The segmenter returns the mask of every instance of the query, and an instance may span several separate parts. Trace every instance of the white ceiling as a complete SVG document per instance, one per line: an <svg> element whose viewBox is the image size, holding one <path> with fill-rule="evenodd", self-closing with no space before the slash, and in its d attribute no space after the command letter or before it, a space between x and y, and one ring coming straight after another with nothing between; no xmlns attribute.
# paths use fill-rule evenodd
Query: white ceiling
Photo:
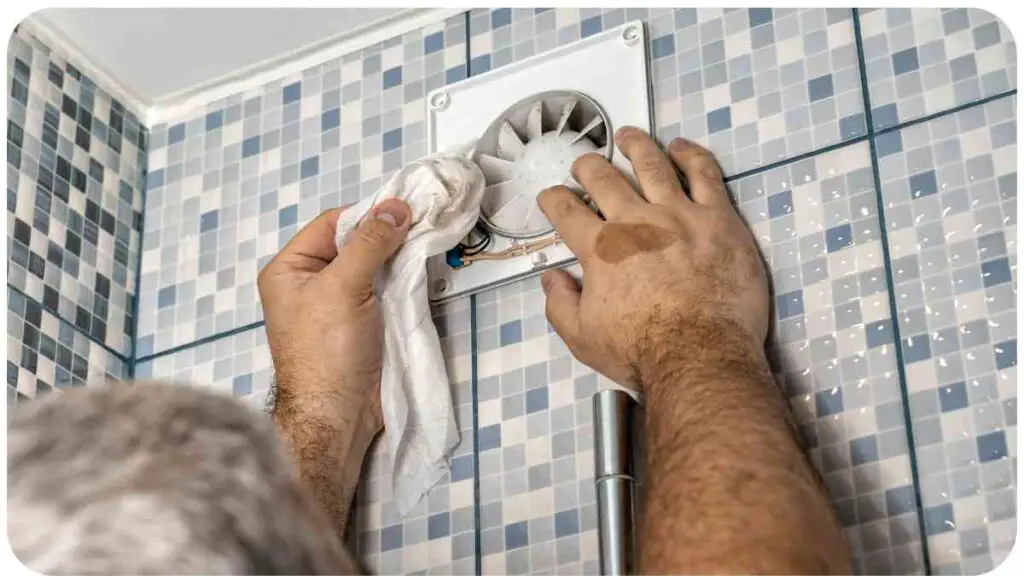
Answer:
<svg viewBox="0 0 1024 576"><path fill-rule="evenodd" d="M238 73L242 69L282 58L287 54L348 34L358 33L358 29L403 12L395 8L349 8L327 9L292 8L164 8L140 9L70 8L42 10L37 16L95 64L144 101L152 103Z"/></svg>

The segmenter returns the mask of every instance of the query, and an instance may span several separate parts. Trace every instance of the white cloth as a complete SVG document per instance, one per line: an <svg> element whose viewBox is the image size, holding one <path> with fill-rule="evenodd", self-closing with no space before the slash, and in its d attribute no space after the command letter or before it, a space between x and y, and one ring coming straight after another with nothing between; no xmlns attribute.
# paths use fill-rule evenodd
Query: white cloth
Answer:
<svg viewBox="0 0 1024 576"><path fill-rule="evenodd" d="M484 176L476 164L458 153L425 158L403 167L376 193L343 212L338 221L335 242L340 247L377 202L392 198L403 199L412 209L412 226L404 244L376 277L374 290L381 302L385 324L385 337L381 386L381 397L387 447L391 465L393 495L403 518L449 469L449 456L459 437L452 404L452 396L436 329L431 316L428 298L426 260L431 256L443 253L457 245L477 222L484 189Z"/></svg>

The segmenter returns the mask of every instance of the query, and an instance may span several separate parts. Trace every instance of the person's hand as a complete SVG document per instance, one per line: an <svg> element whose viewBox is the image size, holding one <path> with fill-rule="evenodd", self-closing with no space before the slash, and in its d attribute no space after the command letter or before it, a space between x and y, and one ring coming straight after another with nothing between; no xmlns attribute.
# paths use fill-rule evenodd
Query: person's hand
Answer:
<svg viewBox="0 0 1024 576"><path fill-rule="evenodd" d="M604 215L603 221L578 196L562 185L543 191L538 204L583 267L583 289L563 270L548 271L542 278L548 320L576 358L623 386L642 386L647 371L660 369L685 370L688 362L713 361L704 353L725 347L762 355L769 322L769 299L764 267L752 236L730 202L719 166L708 150L692 142L676 138L669 147L670 159L646 133L628 126L616 132L616 145L631 162L642 190L639 194L617 168L596 153L583 156L574 163L572 173ZM686 189L677 176L676 165L685 177Z"/></svg>
<svg viewBox="0 0 1024 576"><path fill-rule="evenodd" d="M342 209L328 210L304 227L259 274L258 285L264 311L267 335L277 379L277 402L298 398L309 409L319 405L329 411L340 405L351 418L359 418L360 428L375 434L383 427L379 392L383 351L383 320L380 306L372 290L375 274L404 241L412 221L410 207L400 200L388 200L379 204L338 252L334 244L336 224Z"/></svg>

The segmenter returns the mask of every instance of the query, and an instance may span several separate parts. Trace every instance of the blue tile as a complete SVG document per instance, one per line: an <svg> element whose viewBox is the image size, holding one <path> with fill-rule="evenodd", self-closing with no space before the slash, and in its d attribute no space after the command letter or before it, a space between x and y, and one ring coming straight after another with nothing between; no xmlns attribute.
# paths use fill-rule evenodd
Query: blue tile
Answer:
<svg viewBox="0 0 1024 576"><path fill-rule="evenodd" d="M1001 430L978 436L977 439L978 457L981 462L987 462L1001 459L1007 457L1007 445L1004 431Z"/></svg>
<svg viewBox="0 0 1024 576"><path fill-rule="evenodd" d="M284 208L279 211L279 228L284 228L293 225L297 222L297 205L291 205Z"/></svg>
<svg viewBox="0 0 1024 576"><path fill-rule="evenodd" d="M921 334L907 338L902 348L904 363L909 364L916 362L925 360L931 357L930 344L930 340L928 334Z"/></svg>
<svg viewBox="0 0 1024 576"><path fill-rule="evenodd" d="M382 89L385 90L400 85L402 82L402 67L398 66L387 70L382 75Z"/></svg>
<svg viewBox="0 0 1024 576"><path fill-rule="evenodd" d="M428 539L432 540L448 536L450 533L450 512L444 512L429 516L427 524L428 530Z"/></svg>
<svg viewBox="0 0 1024 576"><path fill-rule="evenodd" d="M500 345L504 346L518 343L522 341L522 325L520 319L500 325Z"/></svg>
<svg viewBox="0 0 1024 576"><path fill-rule="evenodd" d="M149 190L162 187L164 183L164 169L159 169L148 173L146 183L146 189Z"/></svg>
<svg viewBox="0 0 1024 576"><path fill-rule="evenodd" d="M340 108L334 108L323 112L321 119L321 131L324 132L336 128L340 126Z"/></svg>
<svg viewBox="0 0 1024 576"><path fill-rule="evenodd" d="M869 349L892 344L894 341L894 335L891 318L881 320L866 324L864 329L867 345Z"/></svg>
<svg viewBox="0 0 1024 576"><path fill-rule="evenodd" d="M808 81L808 97L811 102L831 97L834 93L833 81L831 73Z"/></svg>
<svg viewBox="0 0 1024 576"><path fill-rule="evenodd" d="M223 110L217 110L206 115L205 127L206 131L210 131L222 127L223 123Z"/></svg>
<svg viewBox="0 0 1024 576"><path fill-rule="evenodd" d="M572 509L556 513L554 518L555 524L555 537L560 538L564 536L574 535L579 533L579 525L578 510Z"/></svg>
<svg viewBox="0 0 1024 576"><path fill-rule="evenodd" d="M749 25L751 28L771 21L773 17L772 9L768 8L752 8L748 10L749 18Z"/></svg>
<svg viewBox="0 0 1024 576"><path fill-rule="evenodd" d="M450 479L452 483L472 478L474 474L473 455L466 455L457 458L453 458L451 462L450 473Z"/></svg>
<svg viewBox="0 0 1024 576"><path fill-rule="evenodd" d="M219 210L212 210L214 211L207 212L201 215L200 220L200 232L202 233L217 228L219 217Z"/></svg>
<svg viewBox="0 0 1024 576"><path fill-rule="evenodd" d="M473 75L480 74L489 71L491 68L491 54L485 54L474 58L470 62L470 74Z"/></svg>
<svg viewBox="0 0 1024 576"><path fill-rule="evenodd" d="M848 223L843 225L832 228L826 230L826 245L828 253L834 253L846 247L853 245L853 238L851 226Z"/></svg>
<svg viewBox="0 0 1024 576"><path fill-rule="evenodd" d="M651 59L657 59L674 54L675 53L674 34L670 34L654 39L651 44Z"/></svg>
<svg viewBox="0 0 1024 576"><path fill-rule="evenodd" d="M381 71L382 62L380 54L375 54L366 57L363 61L363 76L366 77Z"/></svg>
<svg viewBox="0 0 1024 576"><path fill-rule="evenodd" d="M532 413L542 411L547 409L549 404L548 393L546 386L527 390L525 397L526 403L526 413Z"/></svg>
<svg viewBox="0 0 1024 576"><path fill-rule="evenodd" d="M857 438L850 441L851 461L854 466L877 461L879 460L879 454L876 436L864 436L866 437Z"/></svg>
<svg viewBox="0 0 1024 576"><path fill-rule="evenodd" d="M876 136L875 140L878 157L881 158L903 151L901 133L899 130Z"/></svg>
<svg viewBox="0 0 1024 576"><path fill-rule="evenodd" d="M184 123L180 123L170 127L168 134L168 144L174 144L184 140L186 133L186 127Z"/></svg>
<svg viewBox="0 0 1024 576"><path fill-rule="evenodd" d="M499 8L501 9L496 9L491 12L491 26L492 30L505 26L511 23L511 8Z"/></svg>
<svg viewBox="0 0 1024 576"><path fill-rule="evenodd" d="M885 490L886 507L888 516L896 516L913 512L916 510L917 499L912 484L898 487Z"/></svg>
<svg viewBox="0 0 1024 576"><path fill-rule="evenodd" d="M802 290L797 290L792 292L776 296L776 308L778 316L780 320L803 314L804 312L804 307Z"/></svg>
<svg viewBox="0 0 1024 576"><path fill-rule="evenodd" d="M445 74L445 80L446 84L454 83L462 80L466 78L466 66L460 65L447 70Z"/></svg>
<svg viewBox="0 0 1024 576"><path fill-rule="evenodd" d="M936 194L938 190L936 176L934 170L924 171L910 176L909 181L909 190L912 198L918 198Z"/></svg>
<svg viewBox="0 0 1024 576"><path fill-rule="evenodd" d="M524 547L529 544L528 523L524 521L512 524L505 525L505 549L510 550Z"/></svg>
<svg viewBox="0 0 1024 576"><path fill-rule="evenodd" d="M815 396L816 409L818 418L840 413L844 410L843 403L843 394L840 388L818 391Z"/></svg>
<svg viewBox="0 0 1024 576"><path fill-rule="evenodd" d="M997 369L1002 370L1016 366L1017 360L1017 339L1012 339L997 344L993 347Z"/></svg>
<svg viewBox="0 0 1024 576"><path fill-rule="evenodd" d="M783 191L783 192L769 196L767 200L768 214L770 218L774 218L792 213L793 209L792 191L788 190Z"/></svg>
<svg viewBox="0 0 1024 576"><path fill-rule="evenodd" d="M233 394L236 397L249 395L252 391L252 374L244 374L235 377L232 382Z"/></svg>
<svg viewBox="0 0 1024 576"><path fill-rule="evenodd" d="M243 141L242 146L242 157L245 158L260 153L260 140L259 136L253 136Z"/></svg>
<svg viewBox="0 0 1024 576"><path fill-rule="evenodd" d="M313 156L302 160L300 167L300 179L305 179L319 174L319 156Z"/></svg>
<svg viewBox="0 0 1024 576"><path fill-rule="evenodd" d="M713 133L725 130L731 128L731 111L728 106L720 109L713 110L707 113L707 125L709 133Z"/></svg>
<svg viewBox="0 0 1024 576"><path fill-rule="evenodd" d="M585 38L601 32L602 29L601 16L595 16L593 17L582 20L580 24L580 34L581 38Z"/></svg>
<svg viewBox="0 0 1024 576"><path fill-rule="evenodd" d="M296 82L286 86L282 90L282 103L286 105L292 102L299 100L301 97L301 82Z"/></svg>
<svg viewBox="0 0 1024 576"><path fill-rule="evenodd" d="M138 338L136 346L136 357L141 358L148 356L154 353L154 335L148 335Z"/></svg>
<svg viewBox="0 0 1024 576"><path fill-rule="evenodd" d="M844 139L861 135L865 133L865 117L862 112L839 119L840 136Z"/></svg>
<svg viewBox="0 0 1024 576"><path fill-rule="evenodd" d="M162 309L167 307L172 306L176 303L176 285L172 285L161 289L158 292L158 308Z"/></svg>
<svg viewBox="0 0 1024 576"><path fill-rule="evenodd" d="M443 31L428 35L424 39L424 54L430 54L440 51L444 48L444 38Z"/></svg>
<svg viewBox="0 0 1024 576"><path fill-rule="evenodd" d="M872 118L875 128L883 128L897 125L899 122L897 105L892 103L873 109L872 114Z"/></svg>
<svg viewBox="0 0 1024 576"><path fill-rule="evenodd" d="M402 128L397 128L386 132L382 136L382 150L385 152L400 148L402 145Z"/></svg>
<svg viewBox="0 0 1024 576"><path fill-rule="evenodd" d="M940 387L938 391L940 405L942 412L947 412L961 409L967 407L968 403L968 398L964 382L958 382L950 385Z"/></svg>
<svg viewBox="0 0 1024 576"><path fill-rule="evenodd" d="M478 432L478 447L481 452L492 449L497 448L501 446L501 427L499 423L494 425L480 428Z"/></svg>
<svg viewBox="0 0 1024 576"><path fill-rule="evenodd" d="M1009 261L1006 257L986 262L983 262L981 266L983 283L985 287L989 287L1004 283L1011 282L1012 278Z"/></svg>
<svg viewBox="0 0 1024 576"><path fill-rule="evenodd" d="M401 524L385 527L381 530L380 543L382 552L401 548L403 543L403 533Z"/></svg>
<svg viewBox="0 0 1024 576"><path fill-rule="evenodd" d="M916 47L912 47L895 53L891 55L894 75L898 76L902 74L916 70L919 68L918 56Z"/></svg>
<svg viewBox="0 0 1024 576"><path fill-rule="evenodd" d="M924 509L924 516L925 530L928 535L933 535L951 531L955 529L952 504L946 503L940 505Z"/></svg>

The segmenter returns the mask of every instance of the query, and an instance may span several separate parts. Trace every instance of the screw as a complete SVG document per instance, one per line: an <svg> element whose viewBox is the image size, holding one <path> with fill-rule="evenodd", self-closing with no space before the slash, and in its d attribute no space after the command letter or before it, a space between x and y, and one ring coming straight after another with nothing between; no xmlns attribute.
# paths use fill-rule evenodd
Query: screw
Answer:
<svg viewBox="0 0 1024 576"><path fill-rule="evenodd" d="M622 37L626 44L630 46L635 45L639 40L641 35L640 31L636 25L631 25L623 30Z"/></svg>
<svg viewBox="0 0 1024 576"><path fill-rule="evenodd" d="M432 94L430 98L430 107L437 111L441 111L445 109L450 102L449 94L443 89Z"/></svg>

